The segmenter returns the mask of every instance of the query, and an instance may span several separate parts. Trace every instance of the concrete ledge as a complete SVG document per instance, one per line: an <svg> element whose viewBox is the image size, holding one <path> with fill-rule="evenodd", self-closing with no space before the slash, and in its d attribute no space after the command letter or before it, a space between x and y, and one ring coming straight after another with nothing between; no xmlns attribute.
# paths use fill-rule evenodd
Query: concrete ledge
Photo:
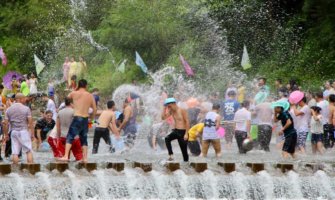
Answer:
<svg viewBox="0 0 335 200"><path fill-rule="evenodd" d="M97 163L81 163L83 162L79 163L76 165L77 170L78 169L85 169L89 172L94 171L92 170L97 170Z"/></svg>
<svg viewBox="0 0 335 200"><path fill-rule="evenodd" d="M224 170L226 173L230 173L234 171L236 171L236 167L235 163L226 163L218 162L218 165L224 168Z"/></svg>
<svg viewBox="0 0 335 200"><path fill-rule="evenodd" d="M195 171L199 173L204 171L207 170L207 163L193 163L192 161L191 165L195 170Z"/></svg>
<svg viewBox="0 0 335 200"><path fill-rule="evenodd" d="M113 169L119 172L124 170L125 166L125 163L119 162L114 162L116 163L108 162L106 168L109 169Z"/></svg>
<svg viewBox="0 0 335 200"><path fill-rule="evenodd" d="M52 163L49 163L46 167L47 169L51 171L56 170L60 171L58 172L63 172L67 170L68 168L69 170L69 166L68 163L56 162Z"/></svg>
<svg viewBox="0 0 335 200"><path fill-rule="evenodd" d="M22 170L26 170L30 173L34 175L35 174L38 172L40 172L40 164L34 164L36 163L32 164L29 164L23 163L20 165L20 169Z"/></svg>
<svg viewBox="0 0 335 200"><path fill-rule="evenodd" d="M10 174L11 172L11 164L0 164L0 173L3 175Z"/></svg>
<svg viewBox="0 0 335 200"><path fill-rule="evenodd" d="M293 164L283 163L279 163L276 165L277 166L275 167L280 169L282 173L284 173L288 171L294 170L294 166Z"/></svg>
<svg viewBox="0 0 335 200"><path fill-rule="evenodd" d="M180 169L180 163L171 162L167 162L169 163L166 163L166 167L169 171L173 171L172 172L177 170Z"/></svg>
<svg viewBox="0 0 335 200"><path fill-rule="evenodd" d="M148 172L152 171L152 163L146 163L134 162L133 165L134 168L138 168L137 167L142 169L144 172Z"/></svg>
<svg viewBox="0 0 335 200"><path fill-rule="evenodd" d="M305 166L307 168L309 168L313 170L313 172L320 170L323 170L324 168L325 167L321 164L313 163L306 163Z"/></svg>
<svg viewBox="0 0 335 200"><path fill-rule="evenodd" d="M264 170L264 163L247 163L247 167L251 168L251 170L255 173L259 172Z"/></svg>

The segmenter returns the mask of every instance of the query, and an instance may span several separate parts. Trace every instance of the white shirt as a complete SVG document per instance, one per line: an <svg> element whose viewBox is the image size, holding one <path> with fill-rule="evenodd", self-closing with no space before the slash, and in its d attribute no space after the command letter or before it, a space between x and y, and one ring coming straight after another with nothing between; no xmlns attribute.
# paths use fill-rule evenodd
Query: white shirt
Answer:
<svg viewBox="0 0 335 200"><path fill-rule="evenodd" d="M320 113L322 116L322 124L324 125L328 123L329 115L329 105L328 101L324 100L323 100L319 102L318 101L317 106L321 108L321 112Z"/></svg>
<svg viewBox="0 0 335 200"><path fill-rule="evenodd" d="M247 132L247 123L248 119L250 122L251 118L251 112L249 111L245 108L241 108L236 112L234 117L234 121L237 121L235 130L246 132Z"/></svg>
<svg viewBox="0 0 335 200"><path fill-rule="evenodd" d="M305 105L298 111L305 113L302 115L296 116L296 121L297 125L295 126L297 131L300 132L308 132L309 130L308 126L310 121L311 116L311 112L309 107L307 106L309 105Z"/></svg>
<svg viewBox="0 0 335 200"><path fill-rule="evenodd" d="M47 107L46 110L48 110L52 111L53 115L53 118L52 116L53 120L55 120L56 122L57 118L57 115L56 106L53 100L49 99L47 103Z"/></svg>

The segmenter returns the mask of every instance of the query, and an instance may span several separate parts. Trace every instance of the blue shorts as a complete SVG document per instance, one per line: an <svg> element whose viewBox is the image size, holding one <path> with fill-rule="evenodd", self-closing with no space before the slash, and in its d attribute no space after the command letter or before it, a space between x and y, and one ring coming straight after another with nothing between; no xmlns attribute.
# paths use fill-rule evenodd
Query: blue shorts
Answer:
<svg viewBox="0 0 335 200"><path fill-rule="evenodd" d="M313 144L317 144L318 142L322 142L323 140L323 134L316 134L312 133L311 139L311 143Z"/></svg>
<svg viewBox="0 0 335 200"><path fill-rule="evenodd" d="M87 138L88 130L88 118L74 116L73 120L70 126L67 136L66 141L68 144L72 144L73 141L77 135L79 135L81 144L81 146L88 146Z"/></svg>

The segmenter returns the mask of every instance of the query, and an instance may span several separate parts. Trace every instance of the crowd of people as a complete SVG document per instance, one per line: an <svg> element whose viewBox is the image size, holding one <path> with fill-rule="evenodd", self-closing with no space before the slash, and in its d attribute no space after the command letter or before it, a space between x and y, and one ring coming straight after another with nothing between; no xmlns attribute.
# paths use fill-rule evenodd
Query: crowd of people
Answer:
<svg viewBox="0 0 335 200"><path fill-rule="evenodd" d="M222 138L226 143L226 149L231 149L233 140L235 138L239 154L246 154L250 149L250 143L254 149L263 150L269 153L271 139L273 135L277 135L276 144L277 148L282 149L282 156L285 158L291 157L295 158L297 152L300 154L306 154L306 143L309 137L313 154L323 154L325 150L333 148L335 140L334 138L335 114L335 91L333 87L335 82L326 81L325 86L325 90L315 93L303 92L296 82L292 80L284 87L280 79L275 81L275 93L270 93L270 88L266 83L266 78L259 78L257 86L254 95L246 94L246 88L241 84L236 87L232 85L226 90L224 100L220 100L219 93L214 93L210 99L213 110L204 107L201 99L196 103L190 104L189 100L181 101L177 101L177 98L166 98L162 115L163 122L153 124L149 141L154 149L157 149L157 142L163 139L165 140L165 145L168 151L169 160L173 160L173 153L171 145L171 140L177 139L185 162L189 160L188 151L194 156L199 156L206 157L208 153L208 149L211 143L217 157L221 157L221 150L223 145ZM169 134L169 127L173 130ZM220 132L224 131L224 136ZM163 149L164 145L160 144Z"/></svg>
<svg viewBox="0 0 335 200"><path fill-rule="evenodd" d="M282 81L278 79L275 84L276 89L274 93L270 93L270 88L266 83L266 78L259 78L255 95L250 95L242 84L229 86L224 94L224 99L220 101L220 93L216 92L206 100L202 100L192 97L178 100L179 94L169 98L167 94L162 96L163 111L160 120L151 125L151 134L149 134L149 144L155 149L159 146L168 150L168 160L174 160L171 142L177 139L185 162L189 160L189 152L194 156L207 157L209 148L212 144L216 157L220 157L222 153L223 139L227 150L232 148L234 137L240 154L248 153L251 142L253 148L269 152L272 135L277 134L277 147L282 149L282 155L286 158L290 156L295 157L297 151L302 154L306 154L306 142L309 135L311 139L312 152L321 154L334 146L335 104L335 95L334 84L328 81L325 84L325 91L316 93L304 93L295 81L291 81L287 86L283 86ZM112 154L115 150L110 135L117 139L123 136L125 145L130 148L135 144L137 129L136 121L137 113L131 103L133 98L138 98L135 93L125 97L122 112L116 111L115 102L111 100L106 103L106 110L97 110L100 98L98 88L88 93L87 81L82 79L74 83L75 86L59 107L54 103L55 88L51 81L48 85L48 92L42 94L42 99L46 104L45 108L40 109L41 117L34 122L30 105L31 101L30 95L37 91L37 80L33 74L28 78L16 81L16 76L12 78L12 95L2 99L0 109L4 114L2 125L3 141L5 149L5 157L12 155L13 162L17 163L22 153L26 153L28 164L33 162L33 151L43 150L46 143L50 147L55 158L60 161L69 161L71 151L77 161L88 162L88 145L87 136L90 126L95 123L92 150L92 154L98 153L100 140L102 137ZM64 81L68 83L68 77L71 73L70 67ZM1 91L4 86L0 86Z"/></svg>

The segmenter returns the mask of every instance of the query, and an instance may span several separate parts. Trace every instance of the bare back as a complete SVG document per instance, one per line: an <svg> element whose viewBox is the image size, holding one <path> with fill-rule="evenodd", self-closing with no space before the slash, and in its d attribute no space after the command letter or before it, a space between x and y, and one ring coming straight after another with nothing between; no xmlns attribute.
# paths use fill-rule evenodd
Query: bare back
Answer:
<svg viewBox="0 0 335 200"><path fill-rule="evenodd" d="M96 109L96 106L94 100L93 95L83 89L79 89L78 91L74 91L69 94L69 97L73 99L74 115L74 116L85 117L89 117L89 108L92 107L95 113Z"/></svg>
<svg viewBox="0 0 335 200"><path fill-rule="evenodd" d="M104 128L108 128L110 124L115 117L114 117L115 115L113 111L111 110L104 110L101 114L99 118L99 125L96 127Z"/></svg>

